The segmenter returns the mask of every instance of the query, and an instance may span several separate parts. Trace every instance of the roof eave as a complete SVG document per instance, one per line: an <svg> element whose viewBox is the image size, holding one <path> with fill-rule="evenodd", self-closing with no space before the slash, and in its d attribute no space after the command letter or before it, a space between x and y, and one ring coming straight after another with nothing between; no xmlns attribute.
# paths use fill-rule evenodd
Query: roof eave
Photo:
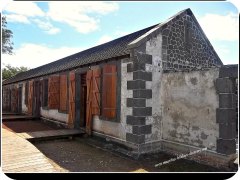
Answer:
<svg viewBox="0 0 240 180"><path fill-rule="evenodd" d="M128 48L131 49L139 47L139 46L149 40L152 36L158 34L163 28L164 30L164 27L176 17L182 15L184 15L186 13L190 13L192 14L191 10L189 8L179 12L162 23L160 23L154 28L150 30L138 38L128 44Z"/></svg>

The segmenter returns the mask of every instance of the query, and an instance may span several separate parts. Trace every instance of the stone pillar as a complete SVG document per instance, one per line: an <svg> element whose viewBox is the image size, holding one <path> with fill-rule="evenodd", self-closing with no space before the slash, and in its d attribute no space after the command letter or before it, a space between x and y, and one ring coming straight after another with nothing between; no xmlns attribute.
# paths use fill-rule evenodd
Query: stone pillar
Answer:
<svg viewBox="0 0 240 180"><path fill-rule="evenodd" d="M146 89L146 81L152 81L152 72L146 71L146 68L147 64L152 64L152 57L151 55L143 54L136 54L136 56L133 56L133 63L129 63L127 66L127 72L132 72L133 74L133 80L129 81L127 81L127 89L133 91L133 97L131 98L127 98L127 107L132 107L132 115L128 115L126 120L127 124L132 126L132 133L127 133L126 136L126 141L133 143L137 145L140 145L145 143L145 136L146 134L150 134L152 130L152 125L146 125L146 119L148 116L152 116L152 107L146 107L146 99L151 99L152 97L152 90L150 89Z"/></svg>
<svg viewBox="0 0 240 180"><path fill-rule="evenodd" d="M216 81L216 88L217 92L219 95L219 107L216 112L216 120L218 124L219 122L219 137L217 140L217 152L220 153L228 155L236 153L236 140L235 142L236 134L236 129L237 123L236 125L237 120L236 113L236 104L237 98L235 92L236 89L235 84L236 86L235 81L237 77L237 69L232 68L228 67L228 68L224 66L220 68L219 77Z"/></svg>

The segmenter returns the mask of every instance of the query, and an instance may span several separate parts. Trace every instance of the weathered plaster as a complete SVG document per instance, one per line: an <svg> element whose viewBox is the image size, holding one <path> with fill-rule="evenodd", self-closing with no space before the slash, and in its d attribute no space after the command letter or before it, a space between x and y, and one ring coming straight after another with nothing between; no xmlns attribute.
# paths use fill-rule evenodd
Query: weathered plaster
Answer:
<svg viewBox="0 0 240 180"><path fill-rule="evenodd" d="M46 118L51 119L52 119L66 123L67 123L68 118L68 114L63 113L59 113L57 109L43 109L41 106L40 111L40 115Z"/></svg>
<svg viewBox="0 0 240 180"><path fill-rule="evenodd" d="M216 108L218 108L218 97L215 88L214 83L219 73L218 69L213 69L206 71L182 72L174 73L164 73L161 80L163 87L161 91L159 92L161 97L162 103L164 104L163 113L163 127L162 129L163 137L161 138L172 141L179 142L200 147L207 147L212 150L216 150L216 141L219 135L219 127L216 121Z"/></svg>
<svg viewBox="0 0 240 180"><path fill-rule="evenodd" d="M147 81L146 84L146 89L152 89L152 99L147 99L146 102L146 106L152 107L152 115L151 117L147 117L146 124L152 124L152 133L145 136L145 142L151 142L156 141L161 139L162 117L162 113L161 98L159 93L160 91L161 86L162 68L162 36L163 35L159 34L158 35L152 38L146 42L146 54L152 55L152 65L148 65L145 70L152 72L152 81Z"/></svg>
<svg viewBox="0 0 240 180"><path fill-rule="evenodd" d="M22 111L23 113L27 113L28 109L25 103L25 86L26 82L23 82L25 83L21 83L23 84L22 89Z"/></svg>

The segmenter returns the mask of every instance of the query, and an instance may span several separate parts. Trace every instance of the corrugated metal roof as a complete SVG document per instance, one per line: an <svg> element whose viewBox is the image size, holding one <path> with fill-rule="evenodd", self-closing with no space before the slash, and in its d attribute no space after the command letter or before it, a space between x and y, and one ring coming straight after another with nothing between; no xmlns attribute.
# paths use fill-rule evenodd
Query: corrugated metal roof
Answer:
<svg viewBox="0 0 240 180"><path fill-rule="evenodd" d="M3 84L4 85L16 82L25 80L26 79L34 78L66 70L81 66L82 65L89 64L97 62L108 59L113 57L117 57L123 55L129 54L129 50L127 47L128 44L153 28L158 25L154 25L152 26L119 38L101 45L97 46L91 48L72 55L66 57L50 63L30 70L23 73L20 73L11 78L4 81Z"/></svg>

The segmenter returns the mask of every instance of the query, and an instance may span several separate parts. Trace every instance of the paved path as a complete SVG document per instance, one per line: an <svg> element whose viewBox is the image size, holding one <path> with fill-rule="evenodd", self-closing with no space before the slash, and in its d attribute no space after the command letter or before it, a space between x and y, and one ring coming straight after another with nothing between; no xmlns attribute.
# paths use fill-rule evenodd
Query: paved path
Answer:
<svg viewBox="0 0 240 180"><path fill-rule="evenodd" d="M2 166L3 172L60 172L67 171L59 166L49 159L43 154L33 145L25 139L21 137L14 133L2 128Z"/></svg>

